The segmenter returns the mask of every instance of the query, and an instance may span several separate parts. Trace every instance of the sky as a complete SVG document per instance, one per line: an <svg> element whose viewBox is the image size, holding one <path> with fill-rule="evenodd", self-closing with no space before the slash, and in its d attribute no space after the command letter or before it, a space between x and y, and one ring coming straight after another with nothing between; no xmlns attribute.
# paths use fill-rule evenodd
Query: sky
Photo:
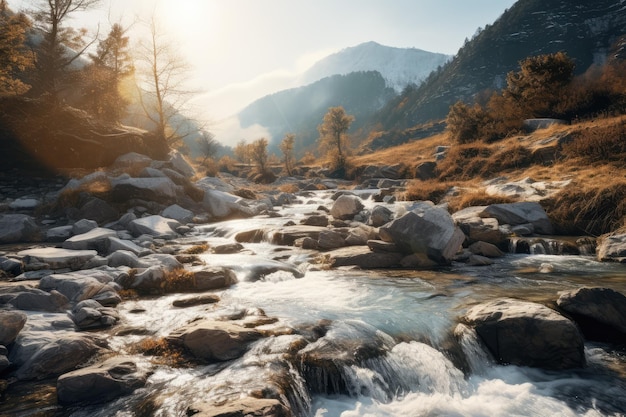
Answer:
<svg viewBox="0 0 626 417"><path fill-rule="evenodd" d="M154 14L190 66L189 83L198 93L192 103L195 112L210 123L218 124L256 99L268 94L295 86L295 77L320 59L342 49L370 41L393 47L409 47L453 55L463 44L465 38L471 38L478 28L494 22L515 0L243 0L101 0L98 9L86 14L75 15L70 25L95 30L99 21L101 34L106 34L111 21L131 26L131 42L142 36L142 24ZM7 0L10 6L19 9L37 7L43 0Z"/></svg>

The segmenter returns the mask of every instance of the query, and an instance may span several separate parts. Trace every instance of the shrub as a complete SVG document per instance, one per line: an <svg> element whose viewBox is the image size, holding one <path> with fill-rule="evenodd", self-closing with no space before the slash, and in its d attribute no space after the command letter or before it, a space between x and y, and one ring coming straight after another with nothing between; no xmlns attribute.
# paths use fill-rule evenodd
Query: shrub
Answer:
<svg viewBox="0 0 626 417"><path fill-rule="evenodd" d="M624 219L626 215L626 180L607 184L592 185L576 183L572 183L566 187L553 197L542 203L558 233L570 235L587 234L596 236L613 231L624 225Z"/></svg>
<svg viewBox="0 0 626 417"><path fill-rule="evenodd" d="M450 148L446 156L442 161L438 163L437 170L440 180L463 180L470 179L478 175L482 172L485 160L491 156L493 152L490 147L484 144L474 143L475 144L457 145Z"/></svg>
<svg viewBox="0 0 626 417"><path fill-rule="evenodd" d="M184 350L182 348L171 343L166 338L146 338L131 346L131 353L136 353L158 357L152 361L158 364L166 365L174 367L182 367L190 364L190 361L186 357Z"/></svg>
<svg viewBox="0 0 626 417"><path fill-rule="evenodd" d="M563 146L563 155L567 158L579 158L583 161L589 163L604 161L615 161L624 166L626 151L626 120L623 119L618 123L606 126L592 128L576 133L573 140Z"/></svg>
<svg viewBox="0 0 626 417"><path fill-rule="evenodd" d="M198 245L194 245L188 248L183 251L184 254L199 254L207 252L209 248L209 244L200 244Z"/></svg>
<svg viewBox="0 0 626 417"><path fill-rule="evenodd" d="M415 201L431 201L436 204L440 203L441 201L451 189L453 187L447 182L441 182L437 180L419 181L421 180L414 180L410 182L404 195L404 200Z"/></svg>
<svg viewBox="0 0 626 417"><path fill-rule="evenodd" d="M193 273L184 269L176 269L171 271L166 274L163 289L165 293L181 292L186 291L193 290L195 286L195 281Z"/></svg>

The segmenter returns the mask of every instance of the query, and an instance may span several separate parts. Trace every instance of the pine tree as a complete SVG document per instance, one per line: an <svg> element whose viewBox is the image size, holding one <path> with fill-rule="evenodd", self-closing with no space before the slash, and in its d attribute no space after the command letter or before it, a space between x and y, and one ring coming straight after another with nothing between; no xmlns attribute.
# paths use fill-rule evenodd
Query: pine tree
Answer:
<svg viewBox="0 0 626 417"><path fill-rule="evenodd" d="M26 93L31 87L19 79L20 74L33 66L33 61L32 54L25 48L26 32L30 27L30 23L27 17L23 13L13 14L8 8L5 0L0 0L0 96L19 95Z"/></svg>

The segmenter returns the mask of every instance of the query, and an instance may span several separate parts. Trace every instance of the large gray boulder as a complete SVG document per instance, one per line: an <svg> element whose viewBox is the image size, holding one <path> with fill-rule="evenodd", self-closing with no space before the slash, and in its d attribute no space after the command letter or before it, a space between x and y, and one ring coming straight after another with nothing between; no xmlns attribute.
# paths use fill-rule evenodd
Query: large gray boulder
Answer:
<svg viewBox="0 0 626 417"><path fill-rule="evenodd" d="M95 250L99 252L105 252L108 244L108 237L117 237L117 232L107 228L95 228L85 233L73 236L62 243L62 247L66 249L77 250Z"/></svg>
<svg viewBox="0 0 626 417"><path fill-rule="evenodd" d="M82 330L104 328L113 326L119 320L119 316L116 310L110 307L106 307L94 300L89 299L77 303L71 311L71 317L78 328Z"/></svg>
<svg viewBox="0 0 626 417"><path fill-rule="evenodd" d="M335 267L348 266L356 266L365 269L375 269L396 267L400 265L403 255L399 253L389 252L373 252L366 246L351 246L338 249L325 253L330 261L331 265Z"/></svg>
<svg viewBox="0 0 626 417"><path fill-rule="evenodd" d="M451 215L454 220L468 238L470 242L482 241L499 246L503 245L509 236L510 232L501 227L496 218L480 217L486 206L474 206L463 209Z"/></svg>
<svg viewBox="0 0 626 417"><path fill-rule="evenodd" d="M271 203L267 204L263 202L253 200L249 200L221 191L213 189L205 189L204 197L201 203L204 209L212 216L216 218L229 218L233 217L244 218L251 217L260 213L260 212L271 208Z"/></svg>
<svg viewBox="0 0 626 417"><path fill-rule="evenodd" d="M48 247L44 248L37 248L21 251L17 254L23 257L24 263L28 264L33 262L47 264L49 269L63 269L68 268L74 270L79 270L89 261L97 255L96 250L78 250Z"/></svg>
<svg viewBox="0 0 626 417"><path fill-rule="evenodd" d="M57 381L57 396L60 404L93 403L105 402L131 393L136 389L145 385L147 378L147 373L139 368L130 358L118 357L108 359L104 362L67 373L60 376Z"/></svg>
<svg viewBox="0 0 626 417"><path fill-rule="evenodd" d="M23 313L14 311L0 311L0 345L6 346L13 342L24 326L27 320L27 316Z"/></svg>
<svg viewBox="0 0 626 417"><path fill-rule="evenodd" d="M201 359L208 362L214 362L231 360L242 356L247 350L250 343L261 338L261 333L256 330L247 328L232 322L204 319L192 323L181 328L175 331L168 336L168 340L178 345L183 346L192 354L197 358Z"/></svg>
<svg viewBox="0 0 626 417"><path fill-rule="evenodd" d="M44 291L40 289L22 285L0 288L0 305L11 305L14 309L28 311L35 311L58 312L64 311L68 308L69 301L67 297L57 291L53 290L49 292Z"/></svg>
<svg viewBox="0 0 626 417"><path fill-rule="evenodd" d="M538 202L517 202L516 203L496 204L490 205L485 208L480 215L480 217L495 218L502 224L507 224L512 226L530 224L533 226L536 233L548 235L553 234L553 227L545 211Z"/></svg>
<svg viewBox="0 0 626 417"><path fill-rule="evenodd" d="M62 294L71 301L76 303L88 299L96 297L100 294L108 293L116 290L111 278L103 274L99 276L90 276L77 273L69 273L67 274L58 274L48 275L40 279L39 288L45 291L50 291L55 290Z"/></svg>
<svg viewBox="0 0 626 417"><path fill-rule="evenodd" d="M364 206L360 198L354 195L345 194L338 197L333 204L330 213L335 219L350 220L362 210L363 210Z"/></svg>
<svg viewBox="0 0 626 417"><path fill-rule="evenodd" d="M196 171L180 152L176 151L177 150L172 150L169 155L170 158L169 161L173 168L178 172L189 178L190 178L196 175Z"/></svg>
<svg viewBox="0 0 626 417"><path fill-rule="evenodd" d="M113 201L126 202L132 199L137 199L149 201L153 201L166 204L175 202L179 192L179 187L169 177L149 178L135 178L123 176L122 177L111 180L111 187L110 194Z"/></svg>
<svg viewBox="0 0 626 417"><path fill-rule="evenodd" d="M176 204L169 206L161 212L162 217L173 219L181 223L188 223L192 221L194 216L193 212L182 207Z"/></svg>
<svg viewBox="0 0 626 417"><path fill-rule="evenodd" d="M0 244L16 243L25 242L29 242L37 239L39 234L40 230L32 217L24 214L0 214Z"/></svg>
<svg viewBox="0 0 626 417"><path fill-rule="evenodd" d="M434 261L441 264L446 264L450 263L460 248L465 238L464 234L455 224L452 218L446 210L424 201L414 206L413 210L379 228L379 233L382 240L396 244L399 250L406 254L422 254Z"/></svg>
<svg viewBox="0 0 626 417"><path fill-rule="evenodd" d="M584 288L560 292L557 305L571 317L575 320L585 335L592 340L626 342L626 298L623 294L608 288Z"/></svg>
<svg viewBox="0 0 626 417"><path fill-rule="evenodd" d="M584 340L575 323L549 308L540 304L512 299L504 298L473 306L464 317L465 321L475 328L478 335L498 362L502 363L556 370L581 367L585 365Z"/></svg>

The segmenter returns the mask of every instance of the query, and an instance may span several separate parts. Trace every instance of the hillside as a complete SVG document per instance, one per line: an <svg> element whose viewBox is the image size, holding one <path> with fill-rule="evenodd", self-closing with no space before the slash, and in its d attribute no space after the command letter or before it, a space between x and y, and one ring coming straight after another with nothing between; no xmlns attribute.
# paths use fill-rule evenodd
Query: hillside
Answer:
<svg viewBox="0 0 626 417"><path fill-rule="evenodd" d="M378 71L385 80L387 86L392 88L400 93L409 83L419 85L431 72L452 58L447 55L425 51L415 48L400 48L384 46L374 42L367 42L356 46L346 48L317 62L300 77L300 82L304 85L310 84L326 77L338 74L343 75L354 72L369 71Z"/></svg>
<svg viewBox="0 0 626 417"><path fill-rule="evenodd" d="M356 117L352 127L353 131L361 126L390 99L395 95L393 89L389 88L380 73L372 71L368 71L328 77L307 86L283 91L261 98L245 108L238 116L242 127L248 127L255 124L259 124L267 128L272 136L272 144L277 145L287 132L296 134L296 151L300 151L313 145L318 136L317 127L330 106L343 106L347 113Z"/></svg>
<svg viewBox="0 0 626 417"><path fill-rule="evenodd" d="M504 86L506 74L510 71L517 69L519 61L530 56L564 51L575 61L577 74L585 72L591 65L604 63L614 51L618 53L620 36L626 33L626 5L622 2L603 0L591 2L583 0L519 0L496 21L479 32L461 48L456 56L438 72L432 74L419 88L409 88L383 108L371 121L370 126L380 124L384 130L402 130L432 120L445 118L451 104L459 100L470 100L483 90L497 90Z"/></svg>

